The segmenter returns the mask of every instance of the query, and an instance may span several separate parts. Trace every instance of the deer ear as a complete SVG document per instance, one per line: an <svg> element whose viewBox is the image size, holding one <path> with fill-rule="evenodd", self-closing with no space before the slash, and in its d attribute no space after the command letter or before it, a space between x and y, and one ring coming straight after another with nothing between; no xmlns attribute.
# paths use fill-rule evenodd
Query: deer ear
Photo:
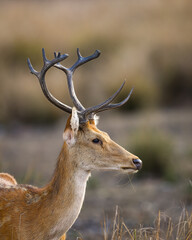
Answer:
<svg viewBox="0 0 192 240"><path fill-rule="evenodd" d="M73 108L72 110L72 114L70 120L70 125L66 127L65 132L64 130L63 137L64 141L69 145L67 146L72 146L74 145L76 141L76 137L78 132L79 126L79 119L76 108Z"/></svg>
<svg viewBox="0 0 192 240"><path fill-rule="evenodd" d="M69 147L73 146L74 145L76 141L75 137L71 128L67 128L67 130L66 128L63 134L63 139L67 144Z"/></svg>
<svg viewBox="0 0 192 240"><path fill-rule="evenodd" d="M75 136L76 134L77 136L77 133L79 129L79 119L76 108L74 106L72 109L72 113L70 123L71 128Z"/></svg>

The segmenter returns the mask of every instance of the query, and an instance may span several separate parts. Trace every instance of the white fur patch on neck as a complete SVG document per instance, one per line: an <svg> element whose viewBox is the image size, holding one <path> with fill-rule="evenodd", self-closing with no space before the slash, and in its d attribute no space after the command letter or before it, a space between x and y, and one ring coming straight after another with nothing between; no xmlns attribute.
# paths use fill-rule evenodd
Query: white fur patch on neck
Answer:
<svg viewBox="0 0 192 240"><path fill-rule="evenodd" d="M77 134L79 127L79 119L76 108L74 106L72 109L72 114L70 122L71 128L73 132L74 135L78 135Z"/></svg>
<svg viewBox="0 0 192 240"><path fill-rule="evenodd" d="M94 121L96 126L98 125L99 121L99 115L98 117L95 113L94 117Z"/></svg>

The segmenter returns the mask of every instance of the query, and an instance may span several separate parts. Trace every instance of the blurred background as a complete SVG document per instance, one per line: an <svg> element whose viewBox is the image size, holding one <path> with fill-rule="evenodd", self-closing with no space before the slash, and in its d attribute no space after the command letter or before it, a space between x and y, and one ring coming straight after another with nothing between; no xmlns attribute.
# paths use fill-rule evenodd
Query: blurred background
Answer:
<svg viewBox="0 0 192 240"><path fill-rule="evenodd" d="M109 133L112 138L131 152L139 156L143 161L143 169L137 174L133 176L120 175L116 173L100 172L93 173L89 181L83 209L77 221L70 231L70 239L75 239L79 235L86 239L103 239L103 233L102 226L105 218L110 230L116 205L119 206L121 216L129 227L152 226L160 210L173 219L177 219L184 207L191 213L192 205L192 25L192 2L185 0L173 0L169 1L151 0L142 1L126 0L116 1L84 1L0 1L0 144L0 171L12 173L20 183L27 183L43 186L48 182L52 175L56 160L62 145L62 134L66 123L67 115L52 105L45 99L36 78L30 74L26 61L29 56L35 69L40 70L42 66L42 59L41 50L44 46L48 59L53 58L53 51L70 54L63 64L70 67L76 60L76 48L79 47L83 56L91 55L96 49L101 50L101 56L78 69L74 77L76 92L81 102L87 107L102 102L116 91L125 79L127 83L116 101L123 99L133 86L134 88L131 98L124 107L100 114L99 128ZM47 84L52 94L65 103L71 105L64 74L56 69L51 69L47 77Z"/></svg>

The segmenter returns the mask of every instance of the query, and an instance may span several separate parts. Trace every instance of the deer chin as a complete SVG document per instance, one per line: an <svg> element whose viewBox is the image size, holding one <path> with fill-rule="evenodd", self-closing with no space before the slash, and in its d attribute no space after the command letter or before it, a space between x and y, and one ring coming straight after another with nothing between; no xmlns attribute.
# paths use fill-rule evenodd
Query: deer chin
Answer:
<svg viewBox="0 0 192 240"><path fill-rule="evenodd" d="M138 171L139 170L134 168L128 167L121 167L122 172L125 173L137 173Z"/></svg>
<svg viewBox="0 0 192 240"><path fill-rule="evenodd" d="M100 167L97 169L93 169L91 170L96 170L111 171L119 171L123 173L129 174L130 172L130 174L133 173L133 174L138 172L138 169L130 167L118 167L120 166L116 167L108 167L104 166L106 167Z"/></svg>

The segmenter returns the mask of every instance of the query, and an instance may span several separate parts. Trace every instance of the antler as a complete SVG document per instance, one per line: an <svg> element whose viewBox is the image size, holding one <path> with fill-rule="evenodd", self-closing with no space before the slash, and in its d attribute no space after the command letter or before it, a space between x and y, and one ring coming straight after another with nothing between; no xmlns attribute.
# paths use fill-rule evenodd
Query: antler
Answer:
<svg viewBox="0 0 192 240"><path fill-rule="evenodd" d="M54 104L54 105L67 112L70 113L72 112L72 108L61 102L53 96L52 95L48 90L46 85L45 78L46 73L50 67L51 68L55 64L67 58L68 56L67 54L61 55L59 52L57 55L54 59L50 61L46 57L44 47L42 50L43 60L44 64L42 70L39 72L38 72L33 68L29 58L27 60L29 68L32 74L34 74L39 80L40 85L43 92L47 99Z"/></svg>
<svg viewBox="0 0 192 240"><path fill-rule="evenodd" d="M130 97L133 90L132 88L130 92L128 95L124 100L120 102L115 104L111 104L111 103L119 93L122 89L125 83L125 80L121 86L112 96L102 103L98 105L85 109L85 107L81 104L76 95L73 82L73 74L78 67L100 56L100 51L96 49L95 53L87 57L82 57L78 48L77 51L78 60L69 68L64 67L60 62L67 58L68 56L67 54L61 55L59 51L59 53L54 53L55 58L51 61L46 58L45 51L46 50L42 49L42 52L44 64L42 69L39 73L33 68L29 59L28 60L28 65L31 72L33 74L39 79L40 85L44 94L48 100L61 109L66 112L71 113L72 112L72 108L61 102L51 95L51 94L48 90L45 81L45 75L49 68L53 66L61 70L65 73L67 77L67 81L70 95L74 105L76 107L78 115L79 115L80 123L83 123L89 120L89 119L93 119L95 114L106 110L116 108L121 106L127 102Z"/></svg>
<svg viewBox="0 0 192 240"><path fill-rule="evenodd" d="M82 57L79 51L79 48L77 48L77 51L78 59L75 63L71 68L67 68L62 65L59 63L55 64L55 67L59 69L60 69L66 73L67 77L68 86L71 98L72 98L73 103L77 109L77 110L82 111L86 110L85 109L78 99L75 93L73 81L72 76L73 78L73 74L77 68L85 63L94 59L100 56L100 51L96 50L95 53L90 56L86 57ZM58 56L55 52L54 54L56 58Z"/></svg>

